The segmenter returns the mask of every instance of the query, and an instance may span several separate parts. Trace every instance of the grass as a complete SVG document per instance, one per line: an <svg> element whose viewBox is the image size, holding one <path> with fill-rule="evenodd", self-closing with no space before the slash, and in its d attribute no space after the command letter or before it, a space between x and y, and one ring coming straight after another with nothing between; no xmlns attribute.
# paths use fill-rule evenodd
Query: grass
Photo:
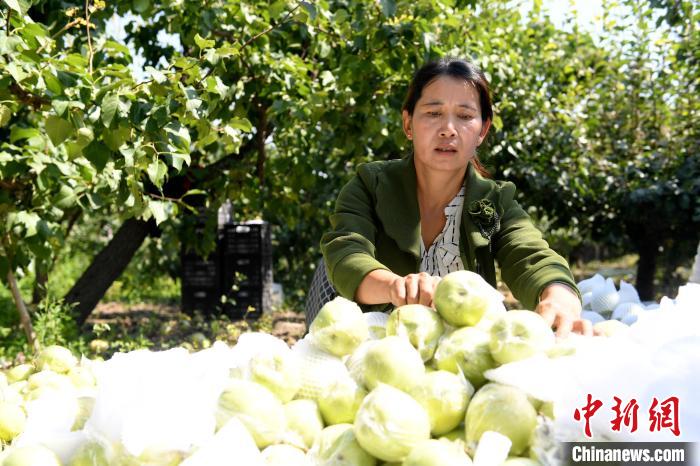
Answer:
<svg viewBox="0 0 700 466"><path fill-rule="evenodd" d="M597 273L602 275L607 278L611 278L616 282L623 280L634 283L636 274L636 266L638 259L637 254L629 254L620 257L606 260L594 260L580 264L573 264L571 268L577 282L590 277Z"/></svg>
<svg viewBox="0 0 700 466"><path fill-rule="evenodd" d="M180 281L165 273L149 274L141 257L136 257L118 280L114 282L86 324L79 328L71 316L71 311L60 299L90 263L87 251L73 248L71 254L64 255L49 276L47 298L39 303L29 305L38 339L42 345L59 344L68 347L76 353L92 357L108 357L115 352L146 348L158 350L181 346L192 350L204 348L219 340L233 345L242 332L250 330L273 332L278 321L287 322L291 330L289 342L303 335L303 316L288 309L265 315L259 320L235 319L219 314L184 314L180 308ZM19 325L16 308L9 291L6 287L0 287L0 367L23 362L28 350L24 333ZM599 273L614 280L618 284L622 280L635 284L637 255L626 255L614 259L594 261L573 265L572 270L577 281ZM657 276L657 301L664 295L674 297L679 285L686 282L691 270L680 267L671 277ZM26 275L18 274L20 290L25 300L29 302L35 277L31 273ZM521 307L511 295L506 297L506 305L510 308ZM504 285L502 291L509 293Z"/></svg>

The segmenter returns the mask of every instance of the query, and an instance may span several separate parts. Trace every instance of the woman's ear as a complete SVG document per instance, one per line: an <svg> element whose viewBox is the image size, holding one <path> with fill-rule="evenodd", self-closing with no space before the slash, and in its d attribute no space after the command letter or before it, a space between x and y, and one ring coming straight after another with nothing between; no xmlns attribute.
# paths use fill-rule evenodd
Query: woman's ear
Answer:
<svg viewBox="0 0 700 466"><path fill-rule="evenodd" d="M479 144L477 145L481 145L487 135L491 125L491 119L487 119L483 121L481 132L479 138Z"/></svg>
<svg viewBox="0 0 700 466"><path fill-rule="evenodd" d="M402 115L403 126L403 130L409 140L412 140L413 137L411 121L411 117L408 112L407 110L403 110Z"/></svg>

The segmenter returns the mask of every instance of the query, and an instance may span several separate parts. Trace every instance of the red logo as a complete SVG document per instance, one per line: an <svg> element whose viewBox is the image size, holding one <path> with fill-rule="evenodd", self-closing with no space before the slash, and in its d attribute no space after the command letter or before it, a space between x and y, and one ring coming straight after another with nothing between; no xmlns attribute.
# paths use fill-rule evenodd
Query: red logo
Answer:
<svg viewBox="0 0 700 466"><path fill-rule="evenodd" d="M679 419L679 397L672 396L661 402L654 396L649 411L649 432L656 432L666 429L670 430L676 437L680 436ZM635 432L638 427L638 414L639 406L637 400L633 398L623 406L623 400L614 395L614 405L612 409L615 415L611 421L612 430L619 432L623 425L631 432ZM592 437L590 426L590 420L603 405L602 401L593 399L592 395L588 393L586 405L581 408L577 408L574 413L574 419L578 421L585 420L584 432L587 437Z"/></svg>
<svg viewBox="0 0 700 466"><path fill-rule="evenodd" d="M604 404L599 400L593 400L591 394L587 394L587 404L582 408L583 412L583 416L585 419L585 433L588 438L592 436L590 428L590 419L598 410ZM581 421L581 415L578 408L576 409L574 415L574 420Z"/></svg>
<svg viewBox="0 0 700 466"><path fill-rule="evenodd" d="M653 398L652 405L649 410L649 417L651 424L650 431L659 431L663 428L669 429L677 438L680 435L678 409L679 401L677 397L672 396L668 398L660 403L655 397Z"/></svg>

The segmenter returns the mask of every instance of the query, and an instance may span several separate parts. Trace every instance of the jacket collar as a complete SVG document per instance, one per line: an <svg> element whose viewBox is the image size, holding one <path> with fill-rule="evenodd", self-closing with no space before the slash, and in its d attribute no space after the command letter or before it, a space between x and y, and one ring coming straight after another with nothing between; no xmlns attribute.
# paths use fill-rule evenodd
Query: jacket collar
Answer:
<svg viewBox="0 0 700 466"><path fill-rule="evenodd" d="M413 156L412 154L394 163L389 163L387 167L378 178L376 211L387 235L394 239L400 249L420 258L420 217L417 196L417 184Z"/></svg>
<svg viewBox="0 0 700 466"><path fill-rule="evenodd" d="M489 240L482 235L480 230L469 212L470 203L483 199L489 199L493 201L494 205L498 206L496 183L489 179L485 178L474 169L474 165L470 163L467 169L467 173L465 177L465 198L462 215L462 223L463 231L466 232L469 246L472 250L481 247L488 246ZM502 216L502 211L497 213Z"/></svg>
<svg viewBox="0 0 700 466"><path fill-rule="evenodd" d="M412 154L388 165L386 170L382 171L378 179L376 209L379 218L387 235L394 239L400 249L410 253L420 259L420 216L417 198L417 185L414 161ZM475 200L486 198L492 198L496 187L494 182L483 177L469 163L465 179L465 197L462 215L462 231L466 233L470 250L489 245L489 240L483 237L468 212L468 206Z"/></svg>

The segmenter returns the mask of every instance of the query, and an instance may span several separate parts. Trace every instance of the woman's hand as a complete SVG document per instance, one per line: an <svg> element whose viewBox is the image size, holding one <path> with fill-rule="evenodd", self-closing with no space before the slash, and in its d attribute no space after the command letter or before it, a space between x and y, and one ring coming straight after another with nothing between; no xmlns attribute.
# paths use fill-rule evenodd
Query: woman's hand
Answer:
<svg viewBox="0 0 700 466"><path fill-rule="evenodd" d="M535 309L535 312L539 313L549 325L555 327L557 337L564 337L573 332L588 336L593 335L592 325L590 321L585 319L581 319L581 303L577 295L566 285L557 283L553 283L546 287L541 294L539 303Z"/></svg>
<svg viewBox="0 0 700 466"><path fill-rule="evenodd" d="M407 304L422 304L428 306L432 306L434 291L441 277L434 277L424 272L400 276L384 269L378 269L369 273L360 284L355 296L355 301L361 304L381 304L389 302L397 307Z"/></svg>
<svg viewBox="0 0 700 466"><path fill-rule="evenodd" d="M421 272L416 274L410 274L403 277L398 275L390 284L389 289L390 302L396 307L408 304L421 304L427 306L432 306L435 289L441 277L432 276L425 272Z"/></svg>

